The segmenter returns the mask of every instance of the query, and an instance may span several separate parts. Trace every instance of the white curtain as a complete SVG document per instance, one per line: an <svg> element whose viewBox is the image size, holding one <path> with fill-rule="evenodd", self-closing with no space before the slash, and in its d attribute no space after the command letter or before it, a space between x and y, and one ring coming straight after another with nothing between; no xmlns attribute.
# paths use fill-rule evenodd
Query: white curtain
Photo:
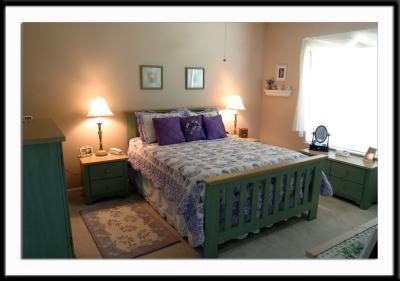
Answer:
<svg viewBox="0 0 400 281"><path fill-rule="evenodd" d="M294 130L299 132L299 136L305 136L306 141L311 141L313 131L319 125L325 125L331 135L330 140L330 146L347 149L358 152L365 152L369 146L377 147L377 29L365 30L303 39L300 56L300 75L299 94L294 123Z"/></svg>

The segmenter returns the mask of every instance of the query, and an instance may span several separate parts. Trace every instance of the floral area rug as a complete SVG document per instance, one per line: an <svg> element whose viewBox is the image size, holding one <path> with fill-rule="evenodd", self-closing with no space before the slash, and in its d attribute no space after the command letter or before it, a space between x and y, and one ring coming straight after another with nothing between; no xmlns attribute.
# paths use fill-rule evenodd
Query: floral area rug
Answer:
<svg viewBox="0 0 400 281"><path fill-rule="evenodd" d="M140 203L136 203L132 201L115 201L100 202L96 205L80 211L80 214L89 230L96 244L104 258L132 258L147 254L152 252L180 242L180 238L163 225L160 218L155 216L148 211Z"/></svg>

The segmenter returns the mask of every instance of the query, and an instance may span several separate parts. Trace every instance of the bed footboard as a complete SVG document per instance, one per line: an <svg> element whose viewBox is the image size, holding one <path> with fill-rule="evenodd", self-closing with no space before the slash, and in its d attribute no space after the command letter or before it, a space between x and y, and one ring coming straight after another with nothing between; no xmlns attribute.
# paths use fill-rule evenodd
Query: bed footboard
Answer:
<svg viewBox="0 0 400 281"><path fill-rule="evenodd" d="M204 224L205 240L203 251L203 258L215 258L218 254L218 245L244 234L308 211L308 220L316 219L321 180L321 169L322 161L328 156L318 155L245 171L237 173L210 178L205 180ZM237 221L233 225L234 209L234 191L239 191L238 214ZM224 201L224 225L220 227L220 200ZM245 200L250 200L250 212L245 216ZM262 209L258 209L260 194L263 194L262 201ZM294 186L294 191L290 193L291 184L292 182ZM280 195L283 190L284 194L282 200ZM274 190L271 194L272 185Z"/></svg>

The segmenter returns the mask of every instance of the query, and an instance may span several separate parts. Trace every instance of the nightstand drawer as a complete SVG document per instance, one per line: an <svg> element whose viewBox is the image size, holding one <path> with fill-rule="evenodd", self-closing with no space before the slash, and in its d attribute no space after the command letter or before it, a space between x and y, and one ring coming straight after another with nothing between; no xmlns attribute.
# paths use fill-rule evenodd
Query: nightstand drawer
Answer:
<svg viewBox="0 0 400 281"><path fill-rule="evenodd" d="M330 180L331 183L334 191L334 194L343 195L344 197L348 197L350 199L361 200L362 195L363 185L348 181L341 179L331 175Z"/></svg>
<svg viewBox="0 0 400 281"><path fill-rule="evenodd" d="M331 168L331 175L338 177L342 179L349 180L356 183L363 184L365 175L365 170L363 169L348 165L339 163L337 162L333 162Z"/></svg>
<svg viewBox="0 0 400 281"><path fill-rule="evenodd" d="M90 171L90 178L93 179L101 179L117 177L122 176L126 173L127 167L125 162L117 161L119 162L109 163L99 164L95 165L91 165L89 169Z"/></svg>
<svg viewBox="0 0 400 281"><path fill-rule="evenodd" d="M97 196L105 194L115 193L120 191L124 191L126 188L126 178L122 177L115 177L115 178L96 180L93 181L91 187L93 196Z"/></svg>

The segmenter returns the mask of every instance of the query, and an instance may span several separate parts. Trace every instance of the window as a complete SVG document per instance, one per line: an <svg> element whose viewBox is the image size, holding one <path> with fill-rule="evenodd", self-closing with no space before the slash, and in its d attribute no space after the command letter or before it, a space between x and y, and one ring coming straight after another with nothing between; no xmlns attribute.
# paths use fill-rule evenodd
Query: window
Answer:
<svg viewBox="0 0 400 281"><path fill-rule="evenodd" d="M314 38L304 38L301 53L301 71L299 96L296 114L295 129L305 136L306 141L312 142L312 133L318 125L325 125L330 135L329 143L330 147L345 149L356 152L364 153L370 146L377 148L377 62L376 29L355 32L338 34L329 36Z"/></svg>

